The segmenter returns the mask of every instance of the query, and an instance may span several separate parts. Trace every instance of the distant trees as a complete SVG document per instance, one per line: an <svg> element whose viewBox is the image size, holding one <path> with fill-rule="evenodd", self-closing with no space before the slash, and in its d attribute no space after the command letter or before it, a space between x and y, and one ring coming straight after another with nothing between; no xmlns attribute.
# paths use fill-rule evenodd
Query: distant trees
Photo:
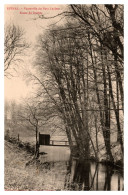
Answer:
<svg viewBox="0 0 128 195"><path fill-rule="evenodd" d="M7 101L6 100L5 109L5 136L8 132L8 128L9 129L9 133L11 137L13 137L17 138L18 134L22 135L21 136L21 141L23 135L27 137L28 137L31 135L35 136L35 145L36 147L35 154L38 155L38 146L39 142L38 137L39 129L42 125L42 113L40 108L37 102L25 100L25 103L23 102L19 104L14 101L9 102ZM25 132L20 132L23 130ZM30 133L33 131L35 133Z"/></svg>
<svg viewBox="0 0 128 195"><path fill-rule="evenodd" d="M18 115L21 110L21 105L16 103L16 101L15 100L9 101L5 100L5 109L4 113L5 117L4 121L5 127L5 134L6 134L8 130L9 132L11 137L12 136L17 137L19 130L17 129L20 129L20 122L18 116Z"/></svg>
<svg viewBox="0 0 128 195"><path fill-rule="evenodd" d="M5 29L4 36L5 34L4 47L4 73L6 77L9 77L13 75L15 69L16 72L16 65L23 60L21 56L23 56L25 54L24 51L25 50L29 47L28 43L25 41L24 34L25 34L23 29L18 26L12 25L5 25ZM12 72L13 69L13 74Z"/></svg>
<svg viewBox="0 0 128 195"><path fill-rule="evenodd" d="M71 148L72 148L73 144L72 140L75 140L80 157L86 159L90 158L90 147L92 148L96 158L99 159L100 148L102 137L104 141L104 147L106 151L107 160L114 161L114 155L112 151L112 145L116 143L112 138L113 132L121 148L121 153L123 154L123 92L123 5L69 5L69 16L65 25L49 29L46 34L39 37L39 49L37 55L37 65L39 72L40 83L56 108L57 112L59 113L64 124Z"/></svg>

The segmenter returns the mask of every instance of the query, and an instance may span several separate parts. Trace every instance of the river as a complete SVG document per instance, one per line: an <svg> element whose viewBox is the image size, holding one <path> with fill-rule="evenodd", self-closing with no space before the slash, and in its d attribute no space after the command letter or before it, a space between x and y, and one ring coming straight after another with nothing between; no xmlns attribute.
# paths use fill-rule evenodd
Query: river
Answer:
<svg viewBox="0 0 128 195"><path fill-rule="evenodd" d="M42 163L47 163L48 165L49 172L50 178L50 182L52 182L52 185L56 185L58 190L62 190L79 191L123 191L123 172L115 168L101 164L102 163L97 163L89 161L80 162L78 159L70 157L70 151L68 147L48 146L40 146L40 152L45 152L48 154L42 155L41 154L39 158Z"/></svg>

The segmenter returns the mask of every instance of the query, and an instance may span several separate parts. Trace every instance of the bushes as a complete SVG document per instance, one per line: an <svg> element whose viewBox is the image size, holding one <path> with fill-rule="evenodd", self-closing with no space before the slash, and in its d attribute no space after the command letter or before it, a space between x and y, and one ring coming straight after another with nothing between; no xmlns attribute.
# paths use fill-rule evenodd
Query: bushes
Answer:
<svg viewBox="0 0 128 195"><path fill-rule="evenodd" d="M5 135L5 141L6 139L9 143L10 142L14 144L17 144L18 142L18 140L14 137L10 137L9 135Z"/></svg>
<svg viewBox="0 0 128 195"><path fill-rule="evenodd" d="M19 141L14 137L10 137L9 135L5 135L5 140L16 145L20 148L24 149L28 152L34 155L35 151L35 146L30 144L29 142L23 142L19 140Z"/></svg>
<svg viewBox="0 0 128 195"><path fill-rule="evenodd" d="M33 154L35 153L35 147L29 144L31 143L27 142L23 144L25 145L24 146L28 153L29 152Z"/></svg>

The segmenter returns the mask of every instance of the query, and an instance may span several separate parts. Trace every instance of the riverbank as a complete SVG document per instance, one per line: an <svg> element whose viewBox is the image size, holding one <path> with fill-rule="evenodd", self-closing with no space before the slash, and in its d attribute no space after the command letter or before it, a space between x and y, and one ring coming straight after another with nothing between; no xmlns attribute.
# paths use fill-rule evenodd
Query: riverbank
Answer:
<svg viewBox="0 0 128 195"><path fill-rule="evenodd" d="M98 159L97 160L93 154L91 155L89 160L93 162L93 161L97 163L104 164L102 165L110 166L114 168L116 168L123 172L124 164L122 160L114 160L114 162L112 162L108 160L107 159L104 154L104 158L101 157ZM10 137L6 138L7 141L14 144L15 145L17 145L17 147L21 148L27 152L33 155L34 155L35 151L35 145L31 144L28 142L22 142L20 139L19 142L16 138L12 137ZM74 146L72 149L71 156L77 159L79 159L79 151L76 150L78 149ZM40 154L42 155L46 154L43 150ZM52 157L53 159L53 156Z"/></svg>
<svg viewBox="0 0 128 195"><path fill-rule="evenodd" d="M77 191L92 191L105 190L103 191L110 190L123 190L123 181L122 174L117 170L115 170L110 167L95 163L91 162L81 162L77 159L70 159L70 161L62 161L61 157L59 161L47 161L46 155L42 155L42 161L44 158L44 162L41 162L41 159L35 159L31 152L27 150L25 146L21 146L20 144L15 144L11 142L5 141L5 190L8 191L12 190L13 191L72 191L70 190ZM51 150L51 146L49 149ZM54 152L54 156L56 155ZM58 151L59 153L59 148Z"/></svg>
<svg viewBox="0 0 128 195"><path fill-rule="evenodd" d="M114 159L114 162L112 162L109 160L107 158L104 153L103 157L104 155L103 159L101 155L98 159L92 154L88 160L93 161L97 163L104 164L102 165L110 166L114 168L116 168L122 171L123 171L124 165L123 160L119 159L121 160L118 160ZM72 154L71 152L72 157L79 159L79 152L75 146L72 148Z"/></svg>
<svg viewBox="0 0 128 195"><path fill-rule="evenodd" d="M22 148L18 147L17 145L7 141L5 141L5 189L7 191L52 191L61 190L61 186L59 185L59 181L56 180L56 184L54 185L53 186L52 176L51 178L52 172L50 169L50 163L48 163L40 164L39 160L34 160L32 155Z"/></svg>

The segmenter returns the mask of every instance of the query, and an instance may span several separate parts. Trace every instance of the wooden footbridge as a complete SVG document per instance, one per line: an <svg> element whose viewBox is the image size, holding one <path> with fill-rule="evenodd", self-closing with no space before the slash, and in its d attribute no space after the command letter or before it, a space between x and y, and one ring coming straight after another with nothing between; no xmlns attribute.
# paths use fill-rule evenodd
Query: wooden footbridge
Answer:
<svg viewBox="0 0 128 195"><path fill-rule="evenodd" d="M68 147L69 147L69 142L68 141L58 140L52 140L50 139L50 135L48 134L40 134L39 132L39 146L42 145L53 146Z"/></svg>
<svg viewBox="0 0 128 195"><path fill-rule="evenodd" d="M69 142L67 141L62 141L50 140L50 146L69 146Z"/></svg>

